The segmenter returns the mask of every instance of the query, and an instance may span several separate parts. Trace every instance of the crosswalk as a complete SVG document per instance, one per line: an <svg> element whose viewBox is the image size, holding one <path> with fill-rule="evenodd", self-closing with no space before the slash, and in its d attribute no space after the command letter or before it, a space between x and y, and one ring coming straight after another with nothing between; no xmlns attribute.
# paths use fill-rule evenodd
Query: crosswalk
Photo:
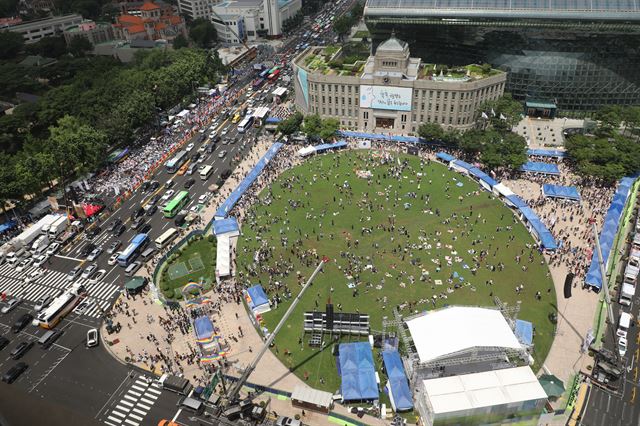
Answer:
<svg viewBox="0 0 640 426"><path fill-rule="evenodd" d="M116 295L121 291L116 284L104 282L91 283L88 279L79 278L73 281L67 280L67 273L51 270L47 270L33 282L27 284L24 279L39 267L31 267L21 272L16 271L11 265L5 264L0 266L0 293L4 293L9 296L15 296L31 302L35 302L45 295L57 296L69 287L72 283L77 282L81 284L87 289L89 305L82 315L93 318L100 318L110 307Z"/></svg>
<svg viewBox="0 0 640 426"><path fill-rule="evenodd" d="M103 422L110 426L136 426L140 425L146 415L160 395L162 391L156 382L139 375L124 396L111 411Z"/></svg>

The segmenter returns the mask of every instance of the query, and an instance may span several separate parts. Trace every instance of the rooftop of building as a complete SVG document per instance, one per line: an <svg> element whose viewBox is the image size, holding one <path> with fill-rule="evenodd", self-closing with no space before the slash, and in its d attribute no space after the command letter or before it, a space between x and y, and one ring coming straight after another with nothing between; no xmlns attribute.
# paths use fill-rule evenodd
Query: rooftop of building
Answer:
<svg viewBox="0 0 640 426"><path fill-rule="evenodd" d="M55 23L78 19L82 19L82 16L78 14L69 14L65 15L55 16L39 19L28 21L24 21L19 24L11 26L12 31L16 31L22 28L29 28L33 26L39 26L39 25Z"/></svg>
<svg viewBox="0 0 640 426"><path fill-rule="evenodd" d="M360 48L360 43L338 45L308 47L296 60L296 64L310 73L315 74L342 76L359 76L367 79L373 58L366 49ZM492 68L488 65L469 64L465 66L449 67L445 65L437 64L423 63L417 58L411 58L412 63L419 67L415 79L419 79L446 82L456 82L475 81L502 73L502 71ZM379 45L377 52L383 52L404 51L407 42L392 38ZM391 74L386 71L376 71Z"/></svg>
<svg viewBox="0 0 640 426"><path fill-rule="evenodd" d="M521 1L499 0L367 0L365 10L365 16L378 16L382 15L411 17L420 16L428 16L436 18L487 18L506 19L510 18L531 19L556 19L561 18L573 20L586 19L594 19L600 21L619 21L640 20L640 3L623 0L580 0L569 2L562 0L533 0Z"/></svg>
<svg viewBox="0 0 640 426"><path fill-rule="evenodd" d="M253 8L255 7L262 8L262 0L226 0L214 6L216 8Z"/></svg>
<svg viewBox="0 0 640 426"><path fill-rule="evenodd" d="M151 11L155 10L160 9L160 6L151 1L145 1L141 7L140 6L140 10L145 11Z"/></svg>

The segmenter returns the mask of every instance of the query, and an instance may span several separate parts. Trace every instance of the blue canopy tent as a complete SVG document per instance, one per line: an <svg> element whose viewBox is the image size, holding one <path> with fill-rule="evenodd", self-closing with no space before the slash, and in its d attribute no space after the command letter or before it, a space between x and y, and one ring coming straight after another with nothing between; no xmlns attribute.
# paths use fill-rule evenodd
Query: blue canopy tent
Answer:
<svg viewBox="0 0 640 426"><path fill-rule="evenodd" d="M11 229L17 225L17 222L14 220L10 220L0 225L0 233L6 232L6 231Z"/></svg>
<svg viewBox="0 0 640 426"><path fill-rule="evenodd" d="M553 164L546 163L540 162L535 162L529 161L521 167L521 170L525 172L542 174L546 174L559 175L560 171L557 165Z"/></svg>
<svg viewBox="0 0 640 426"><path fill-rule="evenodd" d="M611 251L615 240L615 236L618 231L623 212L631 190L631 188L637 177L623 177L620 181L604 220L600 236L600 242L603 259L606 269ZM585 278L585 284L593 287L595 291L600 291L603 283L598 261L598 257L594 248L589 269Z"/></svg>
<svg viewBox="0 0 640 426"><path fill-rule="evenodd" d="M567 155L565 151L548 149L528 149L526 153L530 156L536 156L554 158L565 158Z"/></svg>
<svg viewBox="0 0 640 426"><path fill-rule="evenodd" d="M439 152L436 154L436 158L442 161L442 162L449 163L454 160L457 159L453 156L447 153L443 152Z"/></svg>
<svg viewBox="0 0 640 426"><path fill-rule="evenodd" d="M402 362L399 354L397 350L382 351L382 355L386 373L389 379L389 392L392 405L395 411L403 411L413 409L413 405L412 396Z"/></svg>
<svg viewBox="0 0 640 426"><path fill-rule="evenodd" d="M347 147L347 142L343 140L342 140L335 143L329 143L313 146L313 149L317 152L315 153L320 153L331 150L338 150Z"/></svg>
<svg viewBox="0 0 640 426"><path fill-rule="evenodd" d="M548 250L553 250L557 249L557 244L552 234L540 220L533 210L527 207L520 207L519 210L522 214L527 223L529 224L540 241L542 247Z"/></svg>
<svg viewBox="0 0 640 426"><path fill-rule="evenodd" d="M246 288L247 302L251 310L258 313L265 312L269 310L269 300L261 285L257 284L247 289Z"/></svg>
<svg viewBox="0 0 640 426"><path fill-rule="evenodd" d="M533 342L533 324L528 321L517 319L515 326L515 334L519 341L523 344L527 346L531 346Z"/></svg>
<svg viewBox="0 0 640 426"><path fill-rule="evenodd" d="M214 338L215 334L215 329L213 324L211 320L206 316L200 316L194 320L194 328L197 340L202 349L206 351L210 351L215 350L217 345Z"/></svg>
<svg viewBox="0 0 640 426"><path fill-rule="evenodd" d="M274 158L278 151L282 148L283 144L279 142L273 144L265 154L243 180L229 196L219 207L215 214L215 219L221 219L226 218L229 213L244 194L259 176L272 158Z"/></svg>
<svg viewBox="0 0 640 426"><path fill-rule="evenodd" d="M225 219L213 220L213 227L214 235L218 236L224 234L230 234L228 233L239 235L239 226L237 221L235 217L231 217Z"/></svg>
<svg viewBox="0 0 640 426"><path fill-rule="evenodd" d="M469 170L470 174L475 177L484 188L490 191L499 183L496 181L483 171L476 167L471 167Z"/></svg>
<svg viewBox="0 0 640 426"><path fill-rule="evenodd" d="M573 186L564 186L548 184L543 184L543 195L546 197L556 198L560 198L577 201L581 201L581 198L577 188Z"/></svg>
<svg viewBox="0 0 640 426"><path fill-rule="evenodd" d="M265 124L277 124L283 120L277 117L269 117L265 120Z"/></svg>
<svg viewBox="0 0 640 426"><path fill-rule="evenodd" d="M339 369L341 376L341 393L344 401L361 401L378 399L379 394L376 380L374 363L371 348L368 342L358 342L354 343L344 343L339 345Z"/></svg>
<svg viewBox="0 0 640 426"><path fill-rule="evenodd" d="M390 135L374 133L359 132L353 131L338 131L338 134L344 137L349 137L365 139L373 139L390 141L394 142L411 143L429 143L425 140L417 137L397 135Z"/></svg>
<svg viewBox="0 0 640 426"><path fill-rule="evenodd" d="M513 195L509 195L505 197L509 202L511 204L516 208L527 207L527 203L518 196L514 194Z"/></svg>

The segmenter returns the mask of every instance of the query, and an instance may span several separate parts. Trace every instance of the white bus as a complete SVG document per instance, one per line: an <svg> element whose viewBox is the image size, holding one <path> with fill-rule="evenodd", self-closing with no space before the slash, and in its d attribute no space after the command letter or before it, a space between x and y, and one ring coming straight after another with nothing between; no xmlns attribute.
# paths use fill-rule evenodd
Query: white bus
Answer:
<svg viewBox="0 0 640 426"><path fill-rule="evenodd" d="M73 310L80 301L82 297L86 292L83 286L79 283L75 283L71 288L55 299L47 309L40 313L34 321L35 324L45 329L52 329L61 321L63 317Z"/></svg>
<svg viewBox="0 0 640 426"><path fill-rule="evenodd" d="M174 228L170 228L160 236L155 241L156 246L159 250L163 248L172 240L178 235L178 231Z"/></svg>
<svg viewBox="0 0 640 426"><path fill-rule="evenodd" d="M212 173L213 171L213 167L210 165L206 165L202 167L199 172L201 180L207 180Z"/></svg>
<svg viewBox="0 0 640 426"><path fill-rule="evenodd" d="M244 133L252 126L253 122L254 119L252 115L247 115L238 125L237 129L238 133Z"/></svg>

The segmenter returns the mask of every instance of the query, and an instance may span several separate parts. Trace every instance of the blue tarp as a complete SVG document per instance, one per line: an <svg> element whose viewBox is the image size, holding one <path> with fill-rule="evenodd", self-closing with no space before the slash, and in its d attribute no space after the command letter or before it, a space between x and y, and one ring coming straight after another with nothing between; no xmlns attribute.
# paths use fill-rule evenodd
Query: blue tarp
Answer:
<svg viewBox="0 0 640 426"><path fill-rule="evenodd" d="M553 250L557 249L557 244L552 234L540 220L534 211L527 207L520 207L519 210L523 215L526 221L531 227L537 236L541 243L542 247L548 250Z"/></svg>
<svg viewBox="0 0 640 426"><path fill-rule="evenodd" d="M347 146L347 142L343 140L342 140L335 143L320 144L320 145L313 146L313 149L317 152L315 153L319 153L330 150L335 150L343 148Z"/></svg>
<svg viewBox="0 0 640 426"><path fill-rule="evenodd" d="M543 194L545 197L562 198L571 200L580 201L581 198L577 188L573 186L563 186L548 184L543 184Z"/></svg>
<svg viewBox="0 0 640 426"><path fill-rule="evenodd" d="M276 124L282 121L283 120L277 117L269 117L265 120L265 124Z"/></svg>
<svg viewBox="0 0 640 426"><path fill-rule="evenodd" d="M251 287L246 290L250 298L249 306L252 310L258 307L269 303L268 298L261 285L258 284Z"/></svg>
<svg viewBox="0 0 640 426"><path fill-rule="evenodd" d="M344 137L349 137L365 139L388 140L386 141L409 143L428 143L428 141L417 137L396 135L388 135L384 134L370 133L350 131L338 131L338 134Z"/></svg>
<svg viewBox="0 0 640 426"><path fill-rule="evenodd" d="M11 229L17 225L17 222L13 220L10 220L0 225L0 233L4 232L10 229Z"/></svg>
<svg viewBox="0 0 640 426"><path fill-rule="evenodd" d="M533 325L531 322L518 319L515 325L515 334L521 343L528 346L532 345L533 339Z"/></svg>
<svg viewBox="0 0 640 426"><path fill-rule="evenodd" d="M400 356L397 350L388 350L382 352L383 360L386 372L389 379L389 385L396 411L402 411L414 409L413 408L412 396L404 369Z"/></svg>
<svg viewBox="0 0 640 426"><path fill-rule="evenodd" d="M439 152L436 154L436 158L448 163L455 160L455 157L447 153L443 152Z"/></svg>
<svg viewBox="0 0 640 426"><path fill-rule="evenodd" d="M225 219L213 220L214 235L219 235L228 233L232 233L239 232L239 226L237 221L235 217L231 217Z"/></svg>
<svg viewBox="0 0 640 426"><path fill-rule="evenodd" d="M378 388L375 375L375 370L371 348L368 342L357 342L355 343L344 343L339 345L339 367L341 374L341 393L344 401L352 401L373 400L378 399Z"/></svg>
<svg viewBox="0 0 640 426"><path fill-rule="evenodd" d="M528 149L526 153L530 156L536 156L556 158L565 158L567 155L565 151L548 149Z"/></svg>
<svg viewBox="0 0 640 426"><path fill-rule="evenodd" d="M213 324L209 318L205 316L201 316L196 318L194 322L195 331L197 339L207 339L211 337L215 332Z"/></svg>
<svg viewBox="0 0 640 426"><path fill-rule="evenodd" d="M620 223L623 211L630 193L631 188L637 177L623 177L620 181L604 220L602 229L600 235L600 242L605 270L608 265L609 258ZM585 279L585 283L591 286L598 292L602 287L602 277L600 271L596 249L594 248L590 266Z"/></svg>
<svg viewBox="0 0 640 426"><path fill-rule="evenodd" d="M469 171L469 170L474 167L470 164L464 161L460 160L454 160L453 162L455 165L465 169L465 170Z"/></svg>
<svg viewBox="0 0 640 426"><path fill-rule="evenodd" d="M278 142L273 144L264 156L260 159L256 165L243 180L218 209L215 214L215 218L226 218L228 214L261 173L270 161L277 153L283 145L282 143Z"/></svg>
<svg viewBox="0 0 640 426"><path fill-rule="evenodd" d="M496 181L487 174L478 168L474 167L470 167L469 171L473 176L482 181L486 183L491 189L496 185L499 183Z"/></svg>
<svg viewBox="0 0 640 426"><path fill-rule="evenodd" d="M513 195L509 195L505 197L515 208L526 207L527 207L527 204L518 196L514 194Z"/></svg>
<svg viewBox="0 0 640 426"><path fill-rule="evenodd" d="M539 162L535 162L529 161L521 167L521 170L525 172L559 175L560 171L557 165L548 163Z"/></svg>

